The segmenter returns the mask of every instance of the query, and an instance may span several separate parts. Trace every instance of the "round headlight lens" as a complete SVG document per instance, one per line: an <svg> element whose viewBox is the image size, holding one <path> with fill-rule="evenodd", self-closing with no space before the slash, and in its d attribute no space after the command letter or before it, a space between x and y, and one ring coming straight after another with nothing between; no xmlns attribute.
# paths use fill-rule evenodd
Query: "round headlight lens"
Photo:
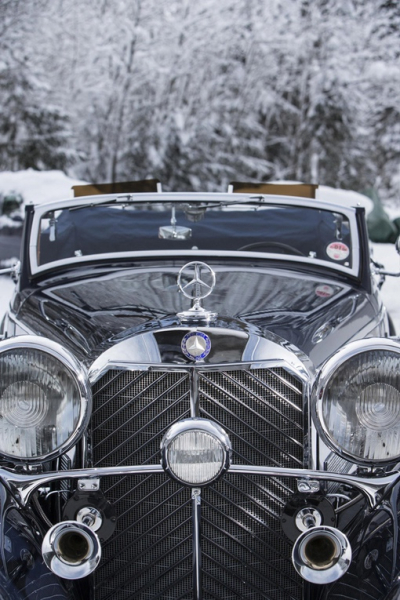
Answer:
<svg viewBox="0 0 400 600"><path fill-rule="evenodd" d="M171 443L169 448L168 457L170 468L176 478L189 484L200 485L208 482L214 479L218 476L225 462L225 454L221 443L213 436L202 431L198 431L194 430L178 435Z"/></svg>
<svg viewBox="0 0 400 600"><path fill-rule="evenodd" d="M32 461L51 457L68 448L75 440L88 416L90 397L89 387L85 385L82 368L76 360L59 345L36 337L37 344L25 336L26 346L21 338L17 338L12 342L8 341L0 345L0 454L17 460Z"/></svg>
<svg viewBox="0 0 400 600"><path fill-rule="evenodd" d="M214 481L229 467L231 449L229 440L224 430L217 424L207 420L199 418L200 419L186 419L172 426L162 441L161 448L164 467L173 478L186 485L199 486L205 485Z"/></svg>
<svg viewBox="0 0 400 600"><path fill-rule="evenodd" d="M400 457L400 346L398 352L387 349L373 349L355 354L351 356L331 372L324 384L322 396L318 408L324 430L333 445L356 460L369 463L391 461Z"/></svg>

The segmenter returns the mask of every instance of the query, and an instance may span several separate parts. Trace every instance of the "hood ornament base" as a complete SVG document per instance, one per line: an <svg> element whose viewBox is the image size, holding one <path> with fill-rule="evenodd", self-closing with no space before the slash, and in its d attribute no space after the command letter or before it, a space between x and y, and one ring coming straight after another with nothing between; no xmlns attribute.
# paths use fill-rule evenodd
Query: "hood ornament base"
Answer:
<svg viewBox="0 0 400 600"><path fill-rule="evenodd" d="M219 316L215 313L208 311L202 306L201 301L212 293L215 286L216 279L215 272L206 263L195 261L183 266L179 272L177 280L178 287L184 296L192 300L192 306L188 311L181 312L177 315L181 322L209 322L214 320Z"/></svg>
<svg viewBox="0 0 400 600"><path fill-rule="evenodd" d="M204 310L201 306L198 310L193 308L187 311L184 311L177 314L178 318L180 319L181 323L209 323L216 320L218 314Z"/></svg>

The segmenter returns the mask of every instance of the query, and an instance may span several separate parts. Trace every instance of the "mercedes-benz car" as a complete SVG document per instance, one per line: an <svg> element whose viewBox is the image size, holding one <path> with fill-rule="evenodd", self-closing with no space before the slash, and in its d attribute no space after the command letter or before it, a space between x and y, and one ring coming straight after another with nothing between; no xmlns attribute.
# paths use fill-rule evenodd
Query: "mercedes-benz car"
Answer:
<svg viewBox="0 0 400 600"><path fill-rule="evenodd" d="M34 599L97 600L355 600L400 599L399 523L400 455L400 346L378 292L386 271L371 261L363 207L329 201L320 187L302 184L232 184L227 193L168 193L154 180L129 184L76 187L74 199L27 206L20 261L11 271L17 286L1 328L0 357L0 600Z"/></svg>

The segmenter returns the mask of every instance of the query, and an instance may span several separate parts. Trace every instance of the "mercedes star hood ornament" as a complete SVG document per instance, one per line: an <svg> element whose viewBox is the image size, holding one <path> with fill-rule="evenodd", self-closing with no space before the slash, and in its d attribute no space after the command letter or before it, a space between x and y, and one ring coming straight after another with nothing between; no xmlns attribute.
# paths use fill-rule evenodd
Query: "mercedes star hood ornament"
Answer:
<svg viewBox="0 0 400 600"><path fill-rule="evenodd" d="M215 273L211 267L205 263L197 261L193 261L183 266L179 272L177 280L177 284L179 289L184 296L193 301L190 310L177 314L181 321L205 321L207 322L216 318L217 314L209 312L203 308L201 301L212 293L215 286L216 280Z"/></svg>

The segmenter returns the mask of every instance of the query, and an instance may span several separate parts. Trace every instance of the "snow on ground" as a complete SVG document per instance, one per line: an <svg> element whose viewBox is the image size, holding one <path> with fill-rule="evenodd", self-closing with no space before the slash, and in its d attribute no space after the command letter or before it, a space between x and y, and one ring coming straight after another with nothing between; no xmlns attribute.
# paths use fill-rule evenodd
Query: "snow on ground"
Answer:
<svg viewBox="0 0 400 600"><path fill-rule="evenodd" d="M69 198L73 197L72 185L85 185L87 182L71 178L66 175L61 171L57 170L47 171L38 171L31 169L23 171L9 172L0 172L0 192L4 195L10 192L20 193L23 197L25 204L32 203L36 204Z"/></svg>
<svg viewBox="0 0 400 600"><path fill-rule="evenodd" d="M326 186L320 185L316 191L316 199L320 199L329 202L338 203L344 206L360 206L365 208L367 214L372 211L374 206L372 200L363 194L352 191L337 189Z"/></svg>
<svg viewBox="0 0 400 600"><path fill-rule="evenodd" d="M399 300L400 294L400 277L386 277L386 279L381 290L383 301L395 325L397 333L400 335L400 304ZM395 273L400 271L400 257L397 253L393 244L371 244L373 253L373 257L375 261L384 265L386 270L390 272Z"/></svg>
<svg viewBox="0 0 400 600"><path fill-rule="evenodd" d="M23 204L20 212L23 217L25 204L39 204L52 201L65 199L73 197L72 185L85 185L87 182L71 178L64 174L62 171L56 170L40 172L32 169L13 172L6 171L0 173L0 195L5 196L12 193L23 196ZM0 228L19 226L7 216L0 215Z"/></svg>
<svg viewBox="0 0 400 600"><path fill-rule="evenodd" d="M14 286L13 282L9 276L0 276L0 323L2 319L4 314L7 310L11 297Z"/></svg>

